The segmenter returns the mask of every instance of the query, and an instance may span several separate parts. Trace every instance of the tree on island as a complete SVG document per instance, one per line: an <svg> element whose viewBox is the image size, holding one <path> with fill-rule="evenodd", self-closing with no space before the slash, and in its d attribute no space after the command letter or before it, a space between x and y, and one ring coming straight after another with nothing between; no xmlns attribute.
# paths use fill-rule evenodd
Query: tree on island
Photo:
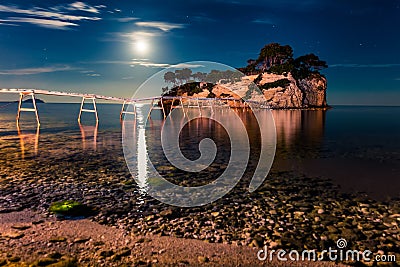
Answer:
<svg viewBox="0 0 400 267"><path fill-rule="evenodd" d="M178 69L173 72L169 71L164 74L164 81L168 84L172 84L171 89L167 86L162 88L164 95L172 94L177 90L188 93L189 95L200 92L204 89L210 88L209 84L224 83L232 83L240 81L243 76L243 74L237 71L228 70L224 71L216 70L211 70L210 73L205 73L199 72L193 73L192 69L185 68L183 69ZM192 83L196 85L186 86L187 83Z"/></svg>
<svg viewBox="0 0 400 267"><path fill-rule="evenodd" d="M271 43L266 45L261 49L257 60L251 59L247 60L248 66L238 69L248 75L260 74L265 72L282 75L282 74L286 76L290 72L297 79L303 79L308 77L313 74L320 74L319 71L328 67L325 61L320 60L319 57L314 54L308 54L297 58L293 58L293 49L288 45L281 45L277 43Z"/></svg>
<svg viewBox="0 0 400 267"><path fill-rule="evenodd" d="M264 72L274 66L279 65L285 64L287 62L292 60L293 58L293 49L288 45L283 46L277 43L270 43L272 44L265 45L261 50L258 58L255 62L259 69L260 69Z"/></svg>
<svg viewBox="0 0 400 267"><path fill-rule="evenodd" d="M176 81L176 76L174 72L169 71L164 74L164 78L165 82L170 83L171 83L173 87L176 85L177 79Z"/></svg>
<svg viewBox="0 0 400 267"><path fill-rule="evenodd" d="M295 58L293 56L293 50L291 46L287 45L281 45L277 43L272 43L264 46L261 50L257 59L248 59L246 67L237 69L241 72L229 70L224 71L216 70L212 70L208 73L197 72L195 73L189 68L178 69L173 72L169 71L164 74L164 79L167 84L172 84L171 89L167 86L162 89L164 95L180 95L185 93L190 96L196 93L201 92L206 89L210 92L210 97L212 92L213 84L223 84L239 82L243 78L243 73L246 75L254 75L258 74L258 77L253 81L260 89L267 90L278 87L286 88L291 82L289 78L283 78L272 82L260 84L263 78L263 73L269 73L287 76L290 74L297 82L304 79L321 77L320 71L328 67L326 62L319 59L317 55L311 53ZM246 95L250 95L253 90L250 86Z"/></svg>
<svg viewBox="0 0 400 267"><path fill-rule="evenodd" d="M180 81L180 84L184 84L188 82L190 79L192 75L192 70L188 68L184 68L184 69L175 71L175 75L177 80Z"/></svg>
<svg viewBox="0 0 400 267"><path fill-rule="evenodd" d="M302 79L306 78L312 74L319 74L319 71L323 69L328 67L327 63L326 62L319 59L319 57L312 53L296 58L294 61L294 66L293 73L296 78Z"/></svg>

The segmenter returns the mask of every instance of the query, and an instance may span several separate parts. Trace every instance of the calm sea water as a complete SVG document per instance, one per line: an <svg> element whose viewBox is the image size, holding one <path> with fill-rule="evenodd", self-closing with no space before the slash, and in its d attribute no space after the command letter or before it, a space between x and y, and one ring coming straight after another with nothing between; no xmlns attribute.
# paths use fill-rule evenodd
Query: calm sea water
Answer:
<svg viewBox="0 0 400 267"><path fill-rule="evenodd" d="M273 112L277 133L277 146L276 155L272 169L280 171L291 171L313 177L329 178L346 192L367 192L372 198L383 199L400 197L400 114L400 107L358 107L337 106L327 111L278 110ZM37 130L34 115L29 112L22 113L20 128L16 126L15 120L17 104L6 105L3 102L0 106L0 159L7 161L23 161L30 158L53 153L61 153L73 150L76 154L88 149L98 151L111 146L122 152L121 139L121 124L119 119L120 105L106 104L98 104L98 108L100 121L98 127L95 126L93 114L83 114L81 126L78 122L79 104L38 104L41 126ZM226 135L213 134L214 126L200 128L202 138L210 134L217 139L215 143L226 144ZM254 117L243 115L248 132L256 131ZM157 109L153 117L154 121L161 120ZM191 149L182 152L189 158Z"/></svg>

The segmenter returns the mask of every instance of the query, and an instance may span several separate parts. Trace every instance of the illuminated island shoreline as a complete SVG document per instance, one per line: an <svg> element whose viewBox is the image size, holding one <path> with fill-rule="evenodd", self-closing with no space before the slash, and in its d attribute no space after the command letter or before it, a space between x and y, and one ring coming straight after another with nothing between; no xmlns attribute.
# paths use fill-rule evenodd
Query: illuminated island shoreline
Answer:
<svg viewBox="0 0 400 267"><path fill-rule="evenodd" d="M259 101L263 101L269 108L276 109L325 109L329 108L326 98L327 80L319 71L327 67L326 62L319 59L319 57L313 54L309 54L295 58L293 56L293 49L288 45L283 46L277 43L271 43L262 48L257 59L249 59L246 67L238 68L238 72L229 70L225 71L212 70L210 73L193 72L188 68L175 70L175 72L169 71L164 74L164 80L173 86L163 88L164 96L181 96L197 98L230 98ZM261 91L263 98L258 97Z"/></svg>

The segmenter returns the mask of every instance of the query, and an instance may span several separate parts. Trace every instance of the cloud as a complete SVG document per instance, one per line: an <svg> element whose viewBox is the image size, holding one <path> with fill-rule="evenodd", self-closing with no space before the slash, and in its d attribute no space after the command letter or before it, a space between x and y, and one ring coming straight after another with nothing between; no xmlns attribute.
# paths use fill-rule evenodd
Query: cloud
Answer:
<svg viewBox="0 0 400 267"><path fill-rule="evenodd" d="M123 80L129 80L134 79L137 77L129 76L127 77L122 77Z"/></svg>
<svg viewBox="0 0 400 267"><path fill-rule="evenodd" d="M79 73L85 74L89 73L93 73L96 71L90 70L83 70L78 72L81 72Z"/></svg>
<svg viewBox="0 0 400 267"><path fill-rule="evenodd" d="M86 62L82 62L80 63L87 64L113 64L128 65L132 67L139 66L153 68L167 68L171 67L178 68L194 68L203 67L203 65L195 64L182 63L176 64L162 63L152 62L147 59L134 59L125 61L121 60L110 60L102 61Z"/></svg>
<svg viewBox="0 0 400 267"><path fill-rule="evenodd" d="M0 25L11 26L20 26L17 24L9 23L7 23L11 21L7 20L4 20L0 19Z"/></svg>
<svg viewBox="0 0 400 267"><path fill-rule="evenodd" d="M108 33L110 37L103 38L102 41L123 42L129 42L152 38L164 35L174 29L184 28L186 26L183 24L177 24L165 22L154 22L156 21L144 22L139 21L134 23L138 29L131 32L120 32ZM115 18L111 20L116 20L122 22L127 22L140 19L135 17L128 17L124 18ZM147 27L149 29L143 29Z"/></svg>
<svg viewBox="0 0 400 267"><path fill-rule="evenodd" d="M101 75L97 73L88 73L90 74L86 74L86 76L93 77L100 77Z"/></svg>
<svg viewBox="0 0 400 267"><path fill-rule="evenodd" d="M394 64L390 63L388 64L335 64L329 65L329 68L385 68L396 67L400 67L400 64Z"/></svg>
<svg viewBox="0 0 400 267"><path fill-rule="evenodd" d="M104 5L96 6L91 6L83 2L75 2L71 4L65 9L72 10L76 10L83 11L91 13L96 13L96 14L100 13L99 8L105 8L105 6Z"/></svg>
<svg viewBox="0 0 400 267"><path fill-rule="evenodd" d="M118 18L114 19L120 22L129 22L140 19L136 17L123 17L122 18Z"/></svg>
<svg viewBox="0 0 400 267"><path fill-rule="evenodd" d="M72 26L79 26L79 25L75 23L62 21L58 20L43 19L31 18L24 18L12 17L7 20L3 20L6 21L11 22L28 23L43 27L57 29L70 29L67 27Z"/></svg>
<svg viewBox="0 0 400 267"><path fill-rule="evenodd" d="M102 19L99 17L81 16L70 14L58 11L63 9L68 10L76 10L89 12L94 13L98 13L99 9L88 5L82 2L76 2L66 7L62 6L53 7L48 9L34 7L30 9L26 9L20 8L16 6L12 6L0 5L0 12L8 13L12 13L14 16L8 18L3 21L9 22L28 23L42 27L57 29L65 29L71 26L80 26L76 23L79 21L93 21L100 20Z"/></svg>
<svg viewBox="0 0 400 267"><path fill-rule="evenodd" d="M146 27L155 28L165 32L168 32L174 29L177 29L184 28L184 26L183 24L179 24L164 22L153 21L150 21L146 22L136 22L135 25L143 27Z"/></svg>
<svg viewBox="0 0 400 267"><path fill-rule="evenodd" d="M113 33L114 37L110 39L110 38L103 39L106 41L111 41L130 42L140 40L161 36L162 34L161 32L153 31L132 31L134 32L124 33Z"/></svg>
<svg viewBox="0 0 400 267"><path fill-rule="evenodd" d="M39 17L55 19L62 20L71 21L92 20L101 20L101 18L97 17L93 17L81 16L71 15L60 13L50 11L43 9L36 8L30 9L22 9L15 7L11 7L3 5L0 5L0 12L14 13L35 16Z"/></svg>
<svg viewBox="0 0 400 267"><path fill-rule="evenodd" d="M82 62L79 63L83 64L115 64L128 65L132 63L132 61L115 60L104 60L100 61L84 62L86 61Z"/></svg>
<svg viewBox="0 0 400 267"><path fill-rule="evenodd" d="M171 65L170 66L170 67L179 68L195 68L204 67L204 65L196 64L180 63L179 64Z"/></svg>
<svg viewBox="0 0 400 267"><path fill-rule="evenodd" d="M98 77L102 76L98 73L95 72L97 71L91 70L80 70L82 71L78 71L80 72L78 73L85 74L85 76L94 77Z"/></svg>
<svg viewBox="0 0 400 267"><path fill-rule="evenodd" d="M133 60L135 61L131 61L130 66L132 67L139 66L155 68L167 68L171 65L170 64L164 63L158 63L147 61Z"/></svg>
<svg viewBox="0 0 400 267"><path fill-rule="evenodd" d="M203 67L203 65L195 64L180 63L178 64L158 63L152 62L145 60L139 61L141 60L133 60L130 65L131 67L140 66L154 68L171 68L169 67L176 68L194 68Z"/></svg>
<svg viewBox="0 0 400 267"><path fill-rule="evenodd" d="M30 68L12 69L4 70L0 70L0 75L32 75L44 73L48 73L62 71L67 71L75 69L68 66L50 66L50 67Z"/></svg>

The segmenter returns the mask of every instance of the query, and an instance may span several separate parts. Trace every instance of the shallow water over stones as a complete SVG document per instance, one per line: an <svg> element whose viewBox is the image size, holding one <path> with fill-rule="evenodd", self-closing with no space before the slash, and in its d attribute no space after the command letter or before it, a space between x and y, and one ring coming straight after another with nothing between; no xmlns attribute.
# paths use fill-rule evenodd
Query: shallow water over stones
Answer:
<svg viewBox="0 0 400 267"><path fill-rule="evenodd" d="M277 158L269 175L261 187L253 193L246 191L255 165L252 161L245 176L229 194L216 202L197 208L179 208L166 205L146 195L135 182L126 165L121 146L121 135L119 129L99 131L95 141L88 128L84 140L81 132L71 131L57 134L47 133L40 134L39 150L35 152L35 130L32 138L24 139L24 159L21 158L21 137L2 136L0 146L0 212L5 212L33 208L49 215L48 209L52 202L72 199L94 208L96 212L92 219L103 224L111 225L129 230L134 233L166 235L242 245L280 247L288 249L316 249L320 251L329 247L336 247L336 240L344 237L348 242L348 247L360 250L368 249L374 252L381 250L387 254L400 252L400 203L397 198L385 202L375 200L368 195L343 191L334 180L305 174L300 169L281 167L294 161L298 164L305 158L319 158L334 153L321 145L323 134L318 127L305 137L301 146L295 146L287 136L292 136L287 128L279 133L280 125L277 121L278 139ZM203 173L193 177L168 165L158 152L156 144L148 143L149 151L160 172L176 183L195 185L208 182L213 178ZM220 157L209 167L212 173L219 174L226 166L226 151L222 149ZM252 153L257 156L257 141ZM224 140L220 140L220 149L225 147ZM197 150L190 156L196 157ZM395 157L388 157L393 162Z"/></svg>

